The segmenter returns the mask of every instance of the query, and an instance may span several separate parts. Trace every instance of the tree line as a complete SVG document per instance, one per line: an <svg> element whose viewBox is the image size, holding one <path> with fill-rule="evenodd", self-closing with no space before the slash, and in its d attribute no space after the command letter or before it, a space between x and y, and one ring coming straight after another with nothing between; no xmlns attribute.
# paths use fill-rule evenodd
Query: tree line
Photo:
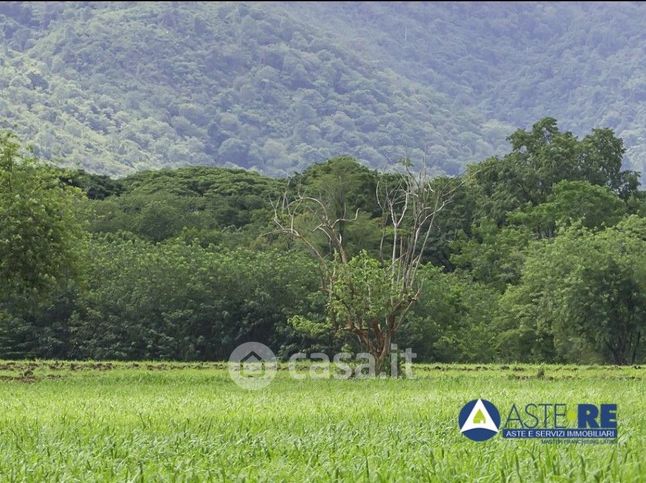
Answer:
<svg viewBox="0 0 646 483"><path fill-rule="evenodd" d="M646 198L640 190L638 173L622 170L623 144L610 129L596 129L582 138L559 130L555 119L544 118L528 130L518 130L509 137L510 152L469 166L462 176L424 177L422 163L406 160L387 172L377 172L348 157L334 158L286 178L273 178L243 170L197 167L144 172L118 179L42 164L9 132L0 137L0 358L18 358L223 360L241 342L254 340L268 344L282 357L297 351L327 351L371 349L377 356L391 342L414 348L419 360L450 362L518 361L628 364L644 361L643 335L646 323Z"/></svg>

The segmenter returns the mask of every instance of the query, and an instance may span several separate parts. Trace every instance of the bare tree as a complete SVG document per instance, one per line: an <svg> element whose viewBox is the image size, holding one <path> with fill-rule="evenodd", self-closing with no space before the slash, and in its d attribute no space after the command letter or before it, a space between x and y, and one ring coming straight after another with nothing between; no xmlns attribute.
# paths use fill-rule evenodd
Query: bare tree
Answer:
<svg viewBox="0 0 646 483"><path fill-rule="evenodd" d="M354 335L363 348L374 357L378 368L382 367L391 349L391 345L409 310L419 297L418 273L433 230L436 216L450 201L455 189L439 192L433 185L425 170L416 172L406 163L403 170L395 174L383 175L377 186L375 195L382 214L381 223L382 234L379 247L380 259L370 258L365 252L351 259L348 254L341 225L358 220L359 210L348 216L348 206L342 207L343 216L333 216L330 209L322 199L300 192L290 195L287 191L274 205L274 222L280 232L303 243L319 261L322 289L328 296L327 315L333 329ZM321 247L320 238L322 234L330 250L326 251Z"/></svg>

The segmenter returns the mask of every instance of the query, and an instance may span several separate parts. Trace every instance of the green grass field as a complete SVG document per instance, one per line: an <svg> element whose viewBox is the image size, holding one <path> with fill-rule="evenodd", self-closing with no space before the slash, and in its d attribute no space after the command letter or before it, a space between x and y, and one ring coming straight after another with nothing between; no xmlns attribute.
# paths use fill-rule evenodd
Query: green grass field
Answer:
<svg viewBox="0 0 646 483"><path fill-rule="evenodd" d="M478 366L416 365L416 380L292 380L283 370L269 387L259 391L244 391L231 382L224 364L0 362L0 481L337 481L646 481L646 434L644 368L545 366L542 378L538 366ZM619 439L611 444L544 444L539 441L506 440L499 436L485 442L475 443L458 433L457 414L466 401L480 397L488 399L504 411L513 402L618 403Z"/></svg>

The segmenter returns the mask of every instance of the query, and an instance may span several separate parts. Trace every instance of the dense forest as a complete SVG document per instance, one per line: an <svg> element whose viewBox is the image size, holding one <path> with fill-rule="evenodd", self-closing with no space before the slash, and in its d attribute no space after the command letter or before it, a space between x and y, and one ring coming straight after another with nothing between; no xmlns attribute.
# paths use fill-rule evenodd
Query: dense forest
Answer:
<svg viewBox="0 0 646 483"><path fill-rule="evenodd" d="M140 172L120 179L54 166L38 161L13 134L5 133L0 144L0 358L224 360L241 341L262 341L284 356L298 350L317 351L357 349L356 339L324 331L328 301L321 291L316 259L310 248L276 230L276 202L286 193L306 193L328 208L357 214L341 228L348 257L355 261L352 283L381 274L380 244L383 234L384 206L375 198L380 186L395 175L398 167L380 172L349 157L335 157L287 177L269 177L252 171L215 167L189 167ZM580 138L558 127L554 119L545 117L528 130L519 129L510 136L506 154L469 165L462 176L433 176L429 185L437 192L449 190L451 199L435 216L418 281L420 293L395 341L402 347L412 347L424 361L512 361L626 364L645 360L643 337L646 326L646 196L639 189L639 173L622 169L623 143L610 129L595 129ZM314 243L326 259L333 260L337 251L322 238ZM400 164L417 171L423 167L413 159Z"/></svg>
<svg viewBox="0 0 646 483"><path fill-rule="evenodd" d="M505 139L517 126L528 128L534 120L548 115L560 120L564 128L580 136L600 125L612 128L625 141L627 167L643 172L646 165L646 128L643 24L646 10L642 4L561 3L555 4L375 3L268 3L3 2L0 6L0 110L1 126L15 131L32 144L39 158L112 176L131 174L143 169L200 165L253 169L267 175L283 177L343 153L382 171L402 157L428 161L437 174L458 175L466 165L505 151Z"/></svg>

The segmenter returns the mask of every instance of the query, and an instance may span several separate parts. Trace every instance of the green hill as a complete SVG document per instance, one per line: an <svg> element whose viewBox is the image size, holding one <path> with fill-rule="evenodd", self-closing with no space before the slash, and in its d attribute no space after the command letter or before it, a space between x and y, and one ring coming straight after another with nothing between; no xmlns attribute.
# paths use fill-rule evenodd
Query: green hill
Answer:
<svg viewBox="0 0 646 483"><path fill-rule="evenodd" d="M562 127L580 134L594 127L612 127L625 139L629 159L638 170L646 166L646 71L642 62L645 43L641 32L646 10L641 5L399 4L357 3L222 4L204 3L0 3L0 127L12 128L33 145L38 155L61 164L119 176L143 169L197 164L247 168L281 176L336 155L350 154L379 169L404 156L425 160L439 172L457 174L466 163L503 151L507 134L547 115L560 119Z"/></svg>

